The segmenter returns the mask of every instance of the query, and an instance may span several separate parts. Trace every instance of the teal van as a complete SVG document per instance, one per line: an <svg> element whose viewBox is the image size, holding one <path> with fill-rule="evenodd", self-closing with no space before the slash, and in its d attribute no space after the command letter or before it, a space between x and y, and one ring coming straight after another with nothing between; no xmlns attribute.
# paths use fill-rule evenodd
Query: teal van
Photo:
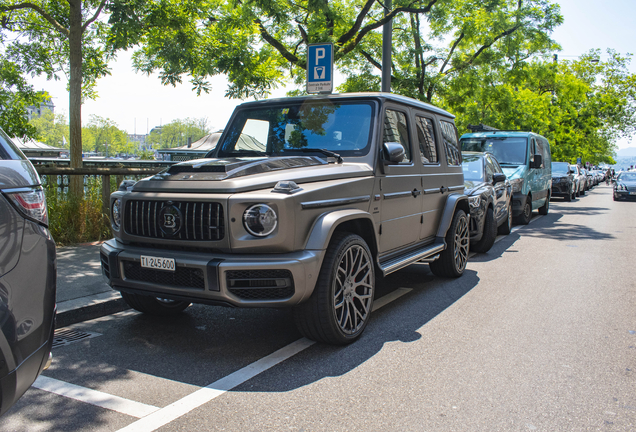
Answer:
<svg viewBox="0 0 636 432"><path fill-rule="evenodd" d="M538 210L541 215L548 214L551 191L551 152L548 140L542 136L531 132L489 130L482 132L476 132L465 134L461 137L461 145L462 151L488 152L493 154L497 159L513 188L512 213L516 223L521 224L528 224L531 219L533 210Z"/></svg>

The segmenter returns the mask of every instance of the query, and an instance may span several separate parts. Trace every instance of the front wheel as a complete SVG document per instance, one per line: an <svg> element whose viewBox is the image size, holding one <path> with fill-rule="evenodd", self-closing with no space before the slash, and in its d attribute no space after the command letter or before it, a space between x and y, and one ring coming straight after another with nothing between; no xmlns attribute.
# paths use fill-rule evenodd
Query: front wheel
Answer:
<svg viewBox="0 0 636 432"><path fill-rule="evenodd" d="M477 242L471 245L471 249L475 252L480 253L484 253L491 249L494 243L497 233L497 227L496 222L494 216L494 211L490 206L487 210L484 223L483 232L481 239Z"/></svg>
<svg viewBox="0 0 636 432"><path fill-rule="evenodd" d="M539 214L542 215L547 215L549 211L549 206L550 196L549 194L546 198L546 200L543 206L538 209Z"/></svg>
<svg viewBox="0 0 636 432"><path fill-rule="evenodd" d="M522 213L518 216L517 217L517 223L518 223L522 225L528 225L532 217L532 206L530 197L527 197L526 201L524 205Z"/></svg>
<svg viewBox="0 0 636 432"><path fill-rule="evenodd" d="M438 276L449 277L460 277L463 273L466 267L470 242L468 220L466 213L460 209L456 211L450 227L445 237L446 248L440 255L438 259L430 263L429 266L432 273Z"/></svg>
<svg viewBox="0 0 636 432"><path fill-rule="evenodd" d="M507 216L506 220L503 224L498 227L498 234L503 235L507 235L511 233L512 229L513 222L512 217L512 203L508 204L507 212Z"/></svg>
<svg viewBox="0 0 636 432"><path fill-rule="evenodd" d="M186 309L191 303L188 302L162 298L123 292L121 292L122 297L129 306L138 311L152 315L163 316L175 315Z"/></svg>
<svg viewBox="0 0 636 432"><path fill-rule="evenodd" d="M327 250L313 294L308 301L299 305L294 308L294 317L297 327L304 336L310 339L331 344L340 345L351 343L360 337L370 318L375 290L374 262L370 251L365 241L358 235L339 232L334 235Z"/></svg>

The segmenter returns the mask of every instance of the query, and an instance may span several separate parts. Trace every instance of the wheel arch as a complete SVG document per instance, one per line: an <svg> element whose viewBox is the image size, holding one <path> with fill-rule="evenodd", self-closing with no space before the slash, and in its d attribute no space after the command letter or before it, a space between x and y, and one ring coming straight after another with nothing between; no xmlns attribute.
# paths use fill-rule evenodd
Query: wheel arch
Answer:
<svg viewBox="0 0 636 432"><path fill-rule="evenodd" d="M359 235L366 242L374 257L377 257L378 247L377 238L374 227L374 222L372 216L367 212L356 209L346 209L325 213L319 216L313 226L304 249L319 250L326 250L335 232L348 232Z"/></svg>
<svg viewBox="0 0 636 432"><path fill-rule="evenodd" d="M454 215L457 209L462 209L469 218L470 216L470 209L467 195L452 194L448 196L442 215L442 219L441 219L437 234L437 238L443 241L449 228L450 228Z"/></svg>

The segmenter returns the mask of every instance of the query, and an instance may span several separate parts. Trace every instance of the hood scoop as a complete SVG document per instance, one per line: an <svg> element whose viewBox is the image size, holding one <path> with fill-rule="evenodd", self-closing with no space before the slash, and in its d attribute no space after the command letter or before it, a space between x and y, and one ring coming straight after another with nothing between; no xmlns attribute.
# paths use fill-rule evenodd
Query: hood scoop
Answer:
<svg viewBox="0 0 636 432"><path fill-rule="evenodd" d="M156 180L185 180L189 179L196 180L222 180L289 169L329 164L325 160L312 156L290 156L288 157L253 158L213 159L201 159L183 162L172 166L167 170L153 177Z"/></svg>

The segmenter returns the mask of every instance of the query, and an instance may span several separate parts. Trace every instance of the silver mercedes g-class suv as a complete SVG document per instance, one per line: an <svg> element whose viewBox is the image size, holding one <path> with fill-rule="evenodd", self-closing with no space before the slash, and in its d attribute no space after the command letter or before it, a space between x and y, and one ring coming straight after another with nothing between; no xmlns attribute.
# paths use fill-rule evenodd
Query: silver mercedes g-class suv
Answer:
<svg viewBox="0 0 636 432"><path fill-rule="evenodd" d="M179 163L160 173L114 192L111 197L111 219L114 238L101 245L101 262L104 275L130 306L143 313L166 315L180 312L193 303L245 307L293 307L295 320L301 333L310 339L335 344L348 344L359 337L368 323L374 299L376 274L387 275L416 262L428 262L433 274L457 278L464 272L469 252L469 203L465 195L458 135L451 113L407 97L381 93L365 93L276 99L244 103L236 108L216 147L205 158Z"/></svg>

